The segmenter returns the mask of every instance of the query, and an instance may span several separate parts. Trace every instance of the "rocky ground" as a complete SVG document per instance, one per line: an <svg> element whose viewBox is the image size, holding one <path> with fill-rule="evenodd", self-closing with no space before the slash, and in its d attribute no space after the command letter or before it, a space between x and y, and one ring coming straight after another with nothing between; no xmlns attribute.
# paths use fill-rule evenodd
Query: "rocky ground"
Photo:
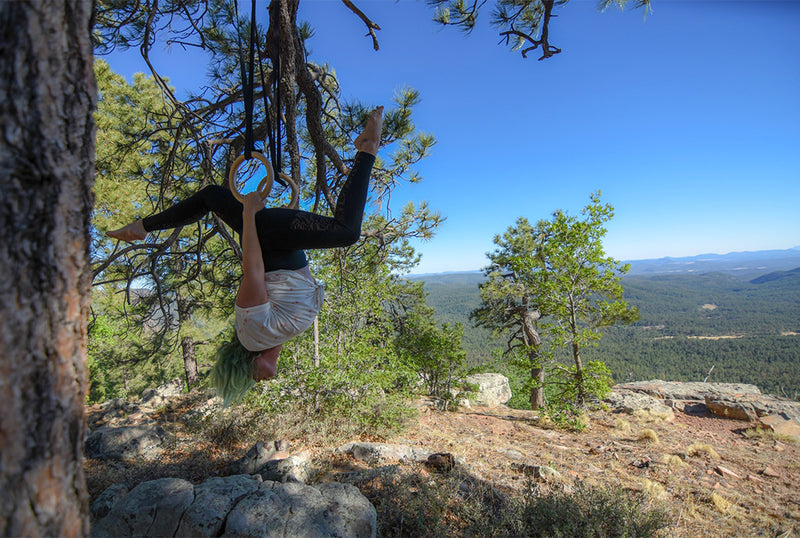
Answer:
<svg viewBox="0 0 800 538"><path fill-rule="evenodd" d="M679 413L669 422L645 415L635 416L602 411L591 412L591 427L584 432L571 433L545 428L537 422L535 413L496 407L447 414L431 411L422 414L416 427L403 435L403 441L450 451L463 459L471 473L506 490L520 489L526 466L546 465L559 471L566 481L580 480L600 484L619 484L635 490L645 490L667 503L676 519L666 536L698 536L709 533L719 536L776 536L800 527L800 452L797 443L768 437L744 437L751 423L709 415L693 416ZM689 450L693 445L700 449L693 456ZM655 431L657 442L651 437L647 430Z"/></svg>
<svg viewBox="0 0 800 538"><path fill-rule="evenodd" d="M577 483L615 485L646 493L653 502L669 508L673 523L663 531L663 536L692 537L707 534L722 536L794 536L800 533L800 447L792 437L754 429L755 422L718 417L701 404L671 406L687 410L674 412L657 402L656 408L646 402L638 410L614 401L589 414L589 428L574 433L556 428L532 411L514 410L504 406L476 406L456 412L440 412L421 399L410 403L420 411L412 426L393 438L383 440L382 451L305 443L303 438L284 440L262 458L284 460L291 453L304 463L304 478L311 484L342 482L355 485L376 505L379 536L383 510L395 510L376 491L376 478L379 474L386 486L386 473L412 477L421 488L432 473L456 473L464 484L482 484L504 495L522 491L531 480L546 481L549 488L570 487ZM109 416L108 406L90 408L91 428L143 425L164 430L168 441L151 440L140 445L153 444L154 454L123 458L87 458L86 473L93 502L110 485L121 482L132 484L165 476L179 476L196 485L211 476L230 474L232 464L247 452L248 447L224 438L196 437L182 418L199 400L184 396L159 401L157 408L135 407ZM438 469L427 461L431 453L444 453L454 457Z"/></svg>

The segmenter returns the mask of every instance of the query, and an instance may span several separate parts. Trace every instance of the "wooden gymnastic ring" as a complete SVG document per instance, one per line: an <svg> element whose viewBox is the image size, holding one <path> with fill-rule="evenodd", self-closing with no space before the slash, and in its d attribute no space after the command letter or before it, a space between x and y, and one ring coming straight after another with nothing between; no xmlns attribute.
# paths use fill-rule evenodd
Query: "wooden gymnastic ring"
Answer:
<svg viewBox="0 0 800 538"><path fill-rule="evenodd" d="M278 176L290 186L292 192L291 197L289 204L285 205L284 207L292 209L297 209L299 202L299 189L297 185L289 175L283 173L279 173Z"/></svg>
<svg viewBox="0 0 800 538"><path fill-rule="evenodd" d="M274 179L274 172L270 163L262 153L253 151L250 155L261 161L265 168L267 173L260 181L256 190L260 194L262 199L265 199L269 194L272 188ZM241 163L247 160L244 153L235 160L230 169L229 176L229 185L233 194L240 202L244 202L244 196L241 194L236 186L236 174Z"/></svg>

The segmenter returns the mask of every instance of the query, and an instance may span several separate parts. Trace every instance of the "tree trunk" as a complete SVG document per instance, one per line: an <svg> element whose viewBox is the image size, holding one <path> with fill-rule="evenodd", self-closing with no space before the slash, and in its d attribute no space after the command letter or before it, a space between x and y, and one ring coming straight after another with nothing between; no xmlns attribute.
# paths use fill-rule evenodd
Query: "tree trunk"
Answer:
<svg viewBox="0 0 800 538"><path fill-rule="evenodd" d="M319 368L320 364L319 341L319 328L318 317L314 317L313 327L314 349L314 364L315 368Z"/></svg>
<svg viewBox="0 0 800 538"><path fill-rule="evenodd" d="M0 123L4 132L0 142L0 215L3 238L0 242L0 419L1 460L0 465L0 534L7 536L85 536L89 533L88 498L82 464L82 449L85 433L84 404L88 388L86 365L87 325L90 299L89 230L92 205L91 190L94 177L94 126L92 114L96 98L91 40L93 6L90 0L42 0L25 2L0 2Z"/></svg>
<svg viewBox="0 0 800 538"><path fill-rule="evenodd" d="M544 369L540 367L531 369L531 380L538 380L538 387L534 387L531 389L530 400L531 407L534 411L544 406L543 390L544 376Z"/></svg>
<svg viewBox="0 0 800 538"><path fill-rule="evenodd" d="M528 356L529 364L531 364L531 380L536 381L538 386L531 388L530 403L534 411L544 406L544 384L545 374L538 348L541 344L541 340L536 326L536 322L540 317L540 312L536 309L529 309L526 299L525 303L526 311L523 317L522 326L525 343L531 349Z"/></svg>
<svg viewBox="0 0 800 538"><path fill-rule="evenodd" d="M191 336L184 336L181 341L182 353L188 391L198 382L198 371L196 357L195 342ZM179 289L177 294L178 322L178 330L180 331L190 319L190 309L188 300L181 294Z"/></svg>
<svg viewBox="0 0 800 538"><path fill-rule="evenodd" d="M575 380L577 392L577 402L579 406L583 406L586 402L587 399L586 394L586 388L583 374L582 361L580 355L580 349L577 343L573 342L572 346L574 362L576 367L575 376Z"/></svg>
<svg viewBox="0 0 800 538"><path fill-rule="evenodd" d="M195 345L194 339L186 335L181 342L183 354L184 365L188 390L198 383L198 370L196 358Z"/></svg>

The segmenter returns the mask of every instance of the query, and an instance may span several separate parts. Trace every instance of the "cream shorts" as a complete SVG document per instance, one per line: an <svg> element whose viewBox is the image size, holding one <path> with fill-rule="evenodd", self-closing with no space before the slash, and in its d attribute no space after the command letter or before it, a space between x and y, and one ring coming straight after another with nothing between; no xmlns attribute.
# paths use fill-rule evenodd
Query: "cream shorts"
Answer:
<svg viewBox="0 0 800 538"><path fill-rule="evenodd" d="M238 338L244 347L251 351L261 351L282 344L300 334L310 327L322 307L324 296L323 284L291 270L278 270L265 273L265 282L269 299L267 303L249 308L235 307L235 326Z"/></svg>

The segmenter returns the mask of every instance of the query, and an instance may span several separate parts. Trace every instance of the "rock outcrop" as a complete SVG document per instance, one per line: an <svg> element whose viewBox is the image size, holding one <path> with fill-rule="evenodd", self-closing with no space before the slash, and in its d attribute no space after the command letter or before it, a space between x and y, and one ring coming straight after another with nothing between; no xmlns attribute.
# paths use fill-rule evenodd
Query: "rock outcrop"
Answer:
<svg viewBox="0 0 800 538"><path fill-rule="evenodd" d="M421 462L426 461L431 454L430 452L405 445L380 443L362 442L352 442L341 446L335 450L338 453L351 455L354 459L374 463L390 460L398 461Z"/></svg>
<svg viewBox="0 0 800 538"><path fill-rule="evenodd" d="M674 417L673 409L664 403L663 401L648 394L634 391L614 390L605 400L614 408L629 414L648 413L652 415L661 416L667 419Z"/></svg>
<svg viewBox="0 0 800 538"><path fill-rule="evenodd" d="M88 458L105 459L131 460L140 458L150 460L157 458L162 452L161 445L168 436L161 426L154 424L137 425L114 427L104 426L96 429L89 434L84 444L84 453Z"/></svg>
<svg viewBox="0 0 800 538"><path fill-rule="evenodd" d="M151 388L144 391L140 398L139 405L151 409L157 409L169 403L171 399L184 393L185 387L185 383L180 379L176 379L172 381L159 386L155 388Z"/></svg>
<svg viewBox="0 0 800 538"><path fill-rule="evenodd" d="M188 537L244 536L261 537L376 537L377 519L375 508L356 488L348 484L326 483L314 487L296 483L282 483L261 480L260 475L234 475L211 478L196 486L185 480L176 478L163 478L142 483L126 494L119 496L121 489L116 487L117 498L106 515L93 525L91 535L97 537L167 536Z"/></svg>
<svg viewBox="0 0 800 538"><path fill-rule="evenodd" d="M786 398L762 393L756 385L733 383L670 382L658 380L616 384L606 402L619 410L631 413L641 409L657 409L661 406L687 412L697 412L698 408L721 417L752 422L780 434L800 438L800 403Z"/></svg>
<svg viewBox="0 0 800 538"><path fill-rule="evenodd" d="M495 406L504 404L510 400L512 395L508 378L500 374L492 373L482 373L468 376L466 382L478 386L478 393L471 398L477 405Z"/></svg>

